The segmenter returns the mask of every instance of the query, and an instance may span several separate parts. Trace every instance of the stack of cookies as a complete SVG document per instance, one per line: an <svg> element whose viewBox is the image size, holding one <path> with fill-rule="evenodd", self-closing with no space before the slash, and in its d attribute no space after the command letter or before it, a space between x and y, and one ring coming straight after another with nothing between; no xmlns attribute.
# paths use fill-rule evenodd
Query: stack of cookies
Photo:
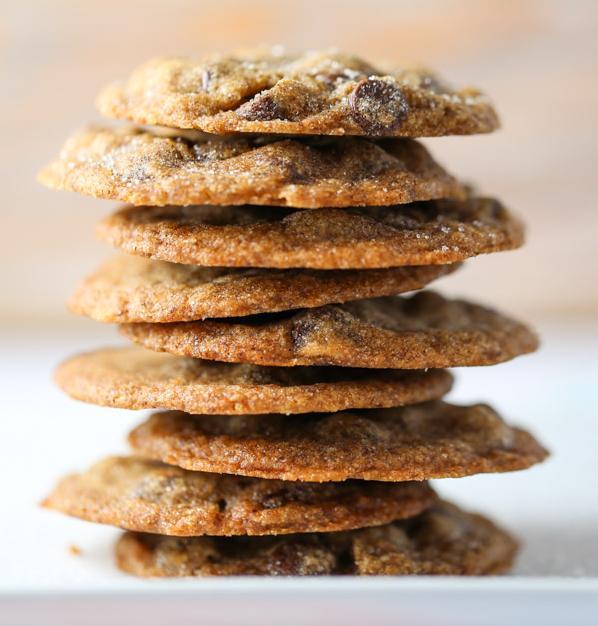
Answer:
<svg viewBox="0 0 598 626"><path fill-rule="evenodd" d="M134 456L106 458L84 473L65 477L43 504L70 515L126 529L115 550L119 568L141 576L376 574L488 574L506 571L516 554L516 541L490 521L440 500L426 480L524 469L544 459L547 453L529 433L508 425L487 405L457 406L441 401L454 379L444 368L496 364L537 349L537 338L526 326L491 309L422 289L476 255L517 248L523 241L522 226L498 200L478 196L443 169L414 137L491 132L499 123L486 97L474 89L453 90L427 71L382 72L359 58L334 52L288 55L275 48L196 60L173 58L154 60L100 94L99 108L106 115L151 127L93 127L69 139L58 159L41 172L43 184L129 204L99 224L99 237L122 251L84 281L70 300L71 311L113 324L136 346L101 350L73 357L58 368L55 380L73 398L99 405L132 409L162 409L132 431L129 440Z"/></svg>

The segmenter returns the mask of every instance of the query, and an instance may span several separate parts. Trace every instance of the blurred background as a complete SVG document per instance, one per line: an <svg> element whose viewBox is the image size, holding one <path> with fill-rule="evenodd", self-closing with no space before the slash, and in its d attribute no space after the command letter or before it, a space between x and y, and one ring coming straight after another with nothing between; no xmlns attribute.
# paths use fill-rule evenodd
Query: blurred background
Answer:
<svg viewBox="0 0 598 626"><path fill-rule="evenodd" d="M111 251L93 239L94 223L113 208L112 203L46 190L34 182L37 170L55 155L69 133L98 118L92 101L105 82L127 75L132 68L154 55L193 54L265 43L281 43L292 49L336 46L373 60L430 65L457 85L469 83L481 87L495 99L504 127L494 135L427 140L431 151L449 170L499 198L528 221L528 245L521 251L478 259L444 284L445 291L469 295L531 318L594 316L598 311L598 290L596 286L598 219L594 189L598 139L597 109L598 2L530 0L366 0L280 2L273 0L171 0L167 2L118 0L23 0L1 3L0 36L2 75L0 107L3 208L0 235L0 277L3 287L0 318L22 322L43 320L81 324L68 316L62 303L77 281Z"/></svg>
<svg viewBox="0 0 598 626"><path fill-rule="evenodd" d="M3 387L0 427L0 534L11 539L0 546L0 591L96 589L135 584L117 574L110 557L115 530L84 524L42 511L35 505L60 474L84 467L104 454L126 450L124 434L142 418L137 412L105 409L72 401L50 383L54 365L69 354L119 340L113 328L67 314L63 303L79 280L112 252L93 238L94 224L116 206L112 203L45 189L35 182L36 171L56 155L68 134L99 118L92 103L100 88L154 55L193 55L267 43L299 49L337 46L364 56L372 62L429 64L456 85L477 85L495 99L504 127L493 135L426 140L435 157L455 174L498 197L528 221L528 243L522 250L479 258L438 285L444 293L466 295L529 320L543 335L541 353L496 367L459 370L454 401L487 400L513 421L533 429L554 454L546 464L514 476L479 476L460 481L442 481L442 493L471 508L486 512L518 534L524 545L516 575L598 576L598 458L595 451L598 438L598 288L598 212L595 199L598 134L598 3L594 0L304 0L300 2L220 0L0 0L0 142L2 211L0 234L0 377ZM74 558L66 547L75 543L83 555Z"/></svg>

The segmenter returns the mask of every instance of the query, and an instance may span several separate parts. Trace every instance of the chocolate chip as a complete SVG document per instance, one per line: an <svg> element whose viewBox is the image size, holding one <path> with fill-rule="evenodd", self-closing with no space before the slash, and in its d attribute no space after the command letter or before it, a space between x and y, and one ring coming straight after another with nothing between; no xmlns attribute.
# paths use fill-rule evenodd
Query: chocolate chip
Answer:
<svg viewBox="0 0 598 626"><path fill-rule="evenodd" d="M281 543L276 546L270 551L269 558L271 565L272 573L285 576L301 574L303 569L304 547L300 542L290 542Z"/></svg>
<svg viewBox="0 0 598 626"><path fill-rule="evenodd" d="M318 321L308 314L295 320L294 320L291 332L291 337L293 345L296 350L300 350L302 348L309 342L310 336L316 329Z"/></svg>
<svg viewBox="0 0 598 626"><path fill-rule="evenodd" d="M267 121L279 119L285 119L284 111L277 101L267 92L263 92L258 94L251 100L243 104L237 111L240 116L249 121Z"/></svg>
<svg viewBox="0 0 598 626"><path fill-rule="evenodd" d="M278 508L291 503L312 501L319 494L324 496L323 488L316 492L305 483L296 483L289 481L285 487L262 495L259 499L259 504L266 509Z"/></svg>
<svg viewBox="0 0 598 626"><path fill-rule="evenodd" d="M336 561L335 573L339 574L350 575L356 573L356 569L355 558L353 552L350 547L347 547L338 554Z"/></svg>
<svg viewBox="0 0 598 626"><path fill-rule="evenodd" d="M283 180L291 184L306 184L310 182L314 179L314 172L308 159L301 161L287 157L273 156L270 159L271 166L276 168L284 173Z"/></svg>
<svg viewBox="0 0 598 626"><path fill-rule="evenodd" d="M325 83L328 87L333 88L340 84L352 80L353 81L364 78L365 74L345 67L342 71L333 71L323 72L316 75L316 80Z"/></svg>
<svg viewBox="0 0 598 626"><path fill-rule="evenodd" d="M259 499L259 503L263 508L267 509L271 509L278 508L292 501L291 495L289 491L285 489L281 489L264 495Z"/></svg>
<svg viewBox="0 0 598 626"><path fill-rule="evenodd" d="M349 102L353 119L367 134L375 136L384 135L397 128L406 118L409 111L409 107L404 95L399 86L387 80L372 78L360 82L349 97Z"/></svg>

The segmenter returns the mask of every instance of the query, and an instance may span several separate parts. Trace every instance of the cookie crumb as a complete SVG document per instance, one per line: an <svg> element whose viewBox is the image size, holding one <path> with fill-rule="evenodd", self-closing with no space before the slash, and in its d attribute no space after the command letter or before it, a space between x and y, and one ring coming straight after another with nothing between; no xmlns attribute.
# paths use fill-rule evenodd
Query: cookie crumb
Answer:
<svg viewBox="0 0 598 626"><path fill-rule="evenodd" d="M80 556L82 555L82 551L80 547L75 544L70 544L67 548L68 553L72 556Z"/></svg>

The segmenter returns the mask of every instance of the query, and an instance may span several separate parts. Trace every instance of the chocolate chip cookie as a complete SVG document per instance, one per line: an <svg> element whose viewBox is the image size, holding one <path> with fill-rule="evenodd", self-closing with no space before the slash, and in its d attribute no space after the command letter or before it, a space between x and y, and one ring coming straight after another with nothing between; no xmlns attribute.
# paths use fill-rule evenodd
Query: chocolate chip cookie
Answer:
<svg viewBox="0 0 598 626"><path fill-rule="evenodd" d="M138 205L242 204L275 205L303 208L336 207L397 204L436 198L464 198L464 187L438 165L422 145L410 139L389 139L377 141L364 138L294 138L267 137L170 136L133 128L115 129L96 127L79 133L67 141L58 159L40 173L39 180L51 188L74 191L104 199L118 200Z"/></svg>
<svg viewBox="0 0 598 626"><path fill-rule="evenodd" d="M493 310L461 300L449 300L434 292L422 291L410 297L399 296L358 301L280 314L267 314L230 320L225 319L165 324L140 323L121 325L121 331L126 337L149 349L189 357L277 366L316 365L332 365L348 367L418 369L465 366L492 365L535 350L538 346L537 336L524 325Z"/></svg>
<svg viewBox="0 0 598 626"><path fill-rule="evenodd" d="M277 368L243 364L233 364L180 357L131 347L99 350L70 358L59 366L55 374L56 383L69 395L79 400L105 406L130 409L163 408L176 409L193 413L224 414L305 413L315 411L337 411L350 408L386 407L419 402L443 396L452 386L452 377L448 372L437 370L408 372L399 370L372 370L326 367Z"/></svg>
<svg viewBox="0 0 598 626"><path fill-rule="evenodd" d="M290 54L278 48L262 48L225 55L210 55L196 60L188 58L157 58L136 69L126 81L112 84L103 90L98 99L98 106L102 114L143 124L152 124L224 134L233 132L329 135L402 136L413 137L489 133L499 127L497 114L486 96L474 88L453 89L430 71L419 69L382 70L357 57L333 50Z"/></svg>
<svg viewBox="0 0 598 626"><path fill-rule="evenodd" d="M97 463L86 472L63 478L44 502L44 506L89 521L113 525L130 530L178 536L219 535L257 535L336 531L378 525L419 514L435 502L435 493L424 482L388 483L357 481L319 484L270 480L189 471L154 461L130 457L110 457Z"/></svg>
<svg viewBox="0 0 598 626"><path fill-rule="evenodd" d="M422 288L431 282L456 270L459 265L412 266L374 270L284 270L205 267L178 264L119 254L110 259L80 284L70 299L68 305L71 311L104 322L166 322L189 321L207 318L234 317L301 308L307 308L365 298L397 294Z"/></svg>
<svg viewBox="0 0 598 626"><path fill-rule="evenodd" d="M338 481L354 478L367 480L402 481L461 477L479 473L521 470L543 460L548 452L526 431L509 426L487 405L458 406L435 401L405 407L357 412L320 413L300 416L266 415L221 416L195 415L172 411L154 414L130 434L129 441L136 453L192 470L228 473L283 480Z"/></svg>
<svg viewBox="0 0 598 626"><path fill-rule="evenodd" d="M230 207L203 206L181 207L126 207L99 223L97 233L100 238L129 253L172 262L207 266L328 269L367 269L414 265L449 264L482 254L518 248L523 242L523 225L498 201L487 198L471 198L465 201L442 200L387 207L293 211L286 209L250 206Z"/></svg>
<svg viewBox="0 0 598 626"><path fill-rule="evenodd" d="M373 528L334 533L287 535L281 537L225 538L198 537L194 538L179 538L133 533L123 534L116 547L116 558L119 569L143 577L164 577L248 575L290 576L323 575L478 575L503 573L511 567L517 550L516 540L483 516L465 512L443 501L415 518Z"/></svg>

